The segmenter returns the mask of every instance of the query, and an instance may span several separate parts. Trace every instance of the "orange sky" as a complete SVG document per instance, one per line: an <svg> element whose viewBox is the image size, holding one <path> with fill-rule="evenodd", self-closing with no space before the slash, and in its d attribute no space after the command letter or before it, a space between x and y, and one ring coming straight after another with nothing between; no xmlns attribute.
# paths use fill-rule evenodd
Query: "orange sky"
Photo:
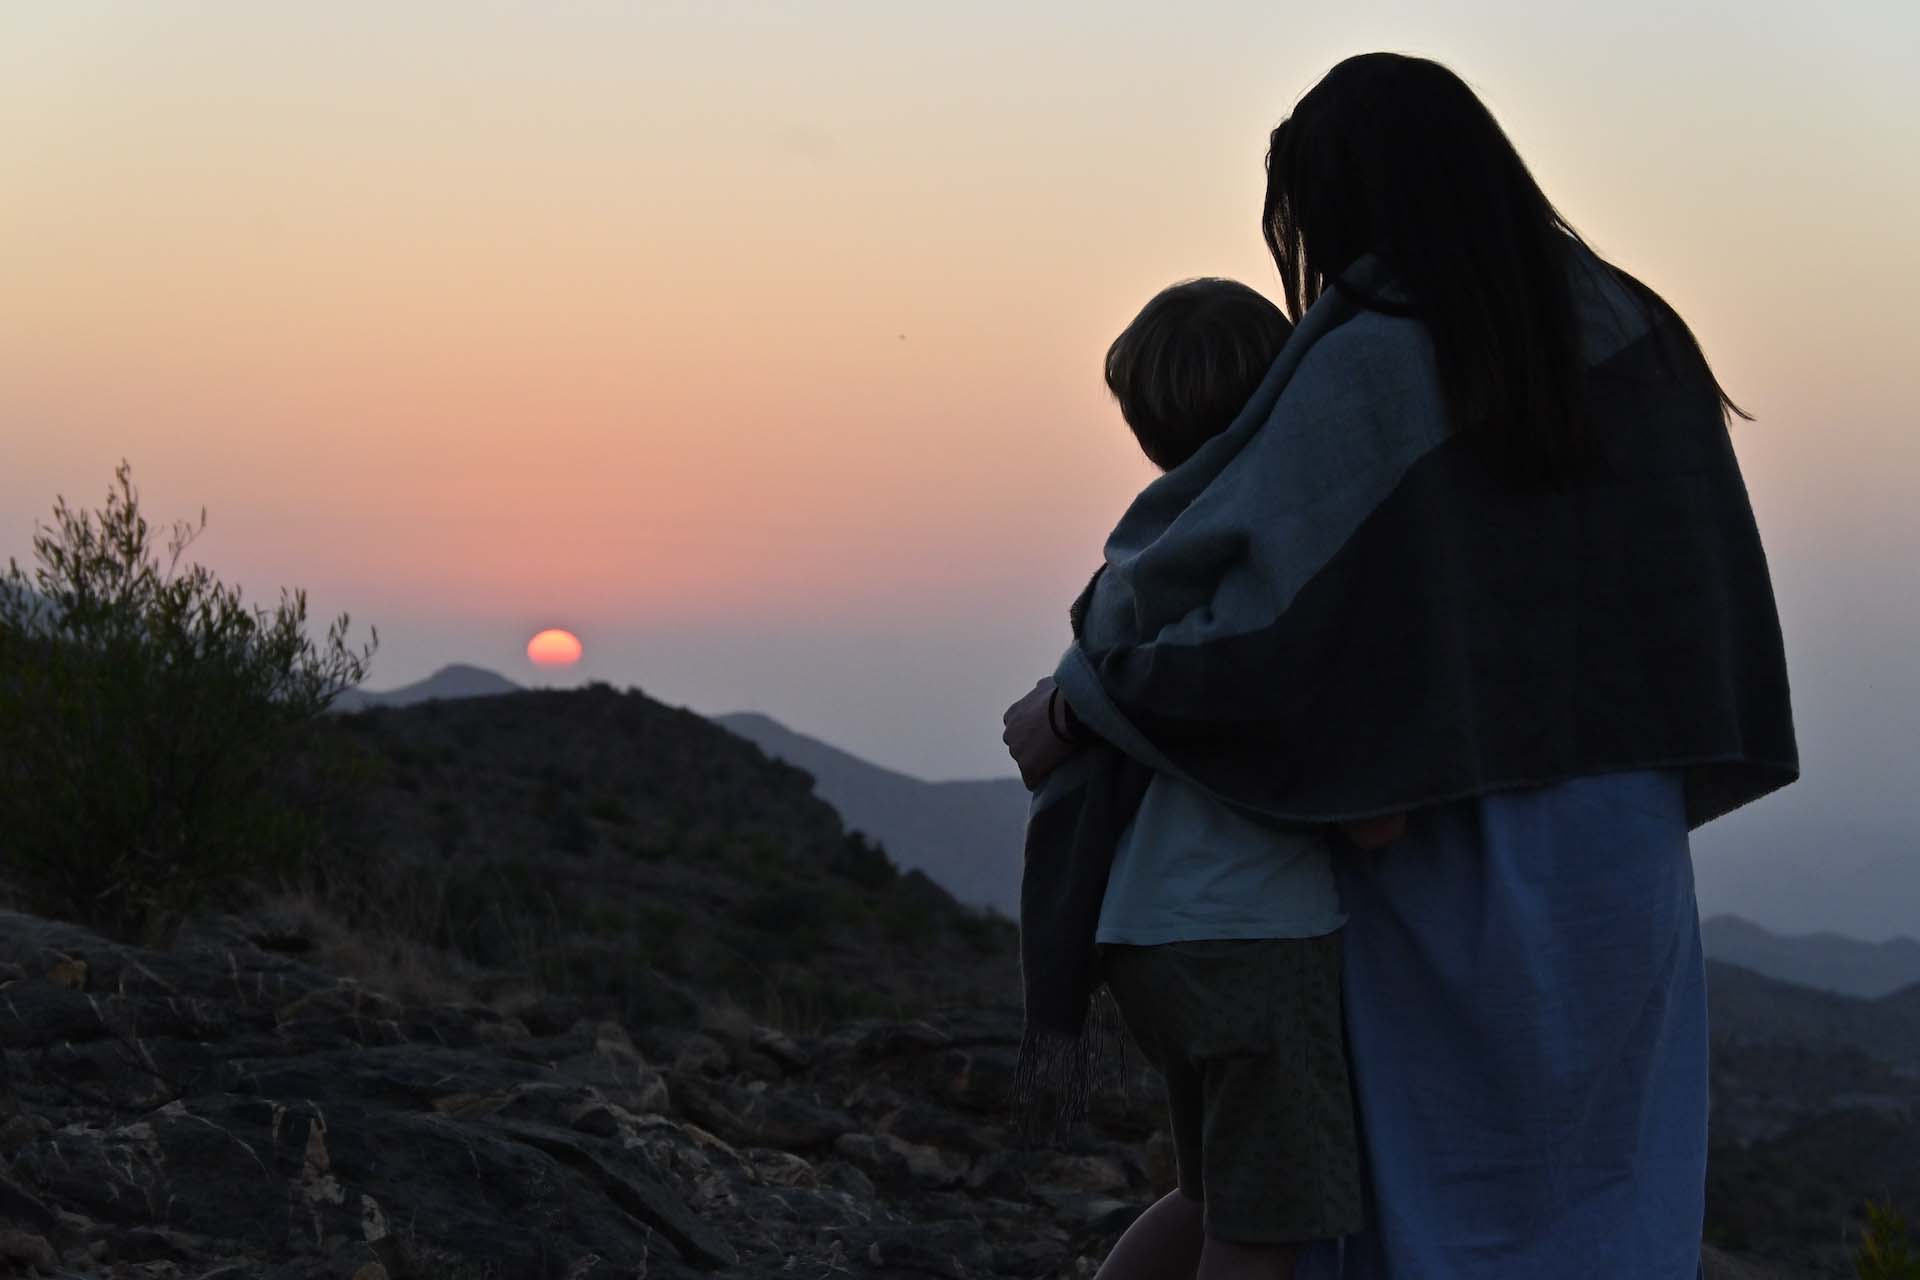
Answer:
<svg viewBox="0 0 1920 1280"><path fill-rule="evenodd" d="M1912 298L1920 295L1920 94L1910 70L1920 22L1908 3L1578 6L1456 1L1332 6L987 3L941 7L872 3L206 4L62 2L0 12L0 554L20 554L56 492L95 499L124 455L158 517L211 511L205 558L259 593L290 583L382 626L376 685L398 684L460 659L531 679L521 648L540 626L570 626L588 645L580 671L712 711L748 706L927 775L999 772L998 707L1050 664L1064 638L1063 609L1127 498L1148 475L1100 385L1103 347L1152 291L1184 275L1227 274L1272 287L1257 227L1265 133L1321 71L1348 52L1387 46L1443 57L1479 86L1556 201L1599 248L1656 285L1688 315L1730 389L1761 417L1738 433L1796 648L1832 706L1884 702L1855 677L1873 644L1909 654L1920 637L1909 586L1920 533L1907 492L1920 469Z"/></svg>

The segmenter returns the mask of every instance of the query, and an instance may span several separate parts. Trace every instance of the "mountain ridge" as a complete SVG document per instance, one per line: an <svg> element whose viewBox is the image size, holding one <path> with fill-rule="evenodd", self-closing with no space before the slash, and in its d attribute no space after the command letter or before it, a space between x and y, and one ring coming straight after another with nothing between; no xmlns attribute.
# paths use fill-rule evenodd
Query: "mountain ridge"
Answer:
<svg viewBox="0 0 1920 1280"><path fill-rule="evenodd" d="M1855 997L1874 998L1893 994L1920 982L1920 941L1904 936L1881 942L1868 942L1831 932L1792 934L1777 932L1735 914L1719 914L1702 921L1703 944L1709 956L1788 983Z"/></svg>
<svg viewBox="0 0 1920 1280"><path fill-rule="evenodd" d="M386 691L373 691L357 688L346 690L336 698L331 709L337 712L353 712L375 707L404 707L427 701L493 696L526 691L525 687L491 670L469 664L453 663L444 666L421 680Z"/></svg>
<svg viewBox="0 0 1920 1280"><path fill-rule="evenodd" d="M1016 777L930 782L875 764L835 746L796 731L760 712L736 712L713 717L713 722L760 747L768 755L802 769L813 777L817 794L840 813L847 825L877 839L903 868L922 872L963 902L994 909L1010 916L1017 915L1028 793Z"/></svg>
<svg viewBox="0 0 1920 1280"><path fill-rule="evenodd" d="M847 826L877 839L904 869L918 870L965 903L1017 916L1022 852L1029 794L1012 776L931 781L874 762L757 711L741 710L705 718L812 776L818 796L840 813ZM1830 931L1791 933L1769 928L1732 912L1707 916L1702 925L1703 946L1711 959L1810 990L1871 999L1895 993L1920 982L1920 941L1906 936L1873 943ZM525 687L493 671L455 662L412 684L385 691L350 690L336 702L335 710L347 711L525 692Z"/></svg>

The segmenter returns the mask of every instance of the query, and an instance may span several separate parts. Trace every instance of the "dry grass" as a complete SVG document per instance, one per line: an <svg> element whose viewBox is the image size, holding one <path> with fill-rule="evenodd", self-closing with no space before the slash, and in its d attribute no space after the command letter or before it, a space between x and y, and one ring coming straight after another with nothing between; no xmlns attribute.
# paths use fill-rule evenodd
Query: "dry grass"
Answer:
<svg viewBox="0 0 1920 1280"><path fill-rule="evenodd" d="M719 1033L723 1037L744 1041L750 1036L757 1024L753 1016L729 995L723 994L702 1000L699 1023L702 1030Z"/></svg>
<svg viewBox="0 0 1920 1280"><path fill-rule="evenodd" d="M455 957L390 930L375 934L358 929L337 916L317 895L302 889L286 889L267 897L261 904L261 914L289 932L306 940L310 948L305 957L321 969L348 978L409 1005L471 1004L476 998L476 976Z"/></svg>

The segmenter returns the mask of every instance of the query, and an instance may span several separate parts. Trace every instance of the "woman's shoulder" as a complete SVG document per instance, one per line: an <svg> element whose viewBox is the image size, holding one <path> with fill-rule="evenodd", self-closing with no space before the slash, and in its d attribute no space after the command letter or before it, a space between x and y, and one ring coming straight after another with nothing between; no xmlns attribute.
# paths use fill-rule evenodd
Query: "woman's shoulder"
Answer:
<svg viewBox="0 0 1920 1280"><path fill-rule="evenodd" d="M1300 478L1317 483L1325 476L1315 463L1322 462L1344 473L1356 459L1428 449L1446 436L1444 397L1429 335L1416 318L1360 310L1326 331L1303 353L1262 429L1259 450L1283 450L1303 471Z"/></svg>
<svg viewBox="0 0 1920 1280"><path fill-rule="evenodd" d="M1283 391L1281 400L1325 396L1343 400L1376 400L1408 395L1437 398L1441 391L1430 333L1417 318L1354 307L1314 340L1301 355L1295 374Z"/></svg>

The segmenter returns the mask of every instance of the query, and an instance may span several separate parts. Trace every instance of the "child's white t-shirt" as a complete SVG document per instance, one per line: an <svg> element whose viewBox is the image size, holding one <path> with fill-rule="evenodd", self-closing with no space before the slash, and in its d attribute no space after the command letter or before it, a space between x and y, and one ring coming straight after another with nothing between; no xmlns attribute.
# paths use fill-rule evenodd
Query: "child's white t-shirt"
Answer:
<svg viewBox="0 0 1920 1280"><path fill-rule="evenodd" d="M1279 828L1262 825L1236 813L1194 785L1163 773L1153 778L1136 815L1119 839L1096 931L1096 943L1144 945L1193 940L1315 937L1337 930L1345 923L1332 868L1330 833L1322 827Z"/></svg>

